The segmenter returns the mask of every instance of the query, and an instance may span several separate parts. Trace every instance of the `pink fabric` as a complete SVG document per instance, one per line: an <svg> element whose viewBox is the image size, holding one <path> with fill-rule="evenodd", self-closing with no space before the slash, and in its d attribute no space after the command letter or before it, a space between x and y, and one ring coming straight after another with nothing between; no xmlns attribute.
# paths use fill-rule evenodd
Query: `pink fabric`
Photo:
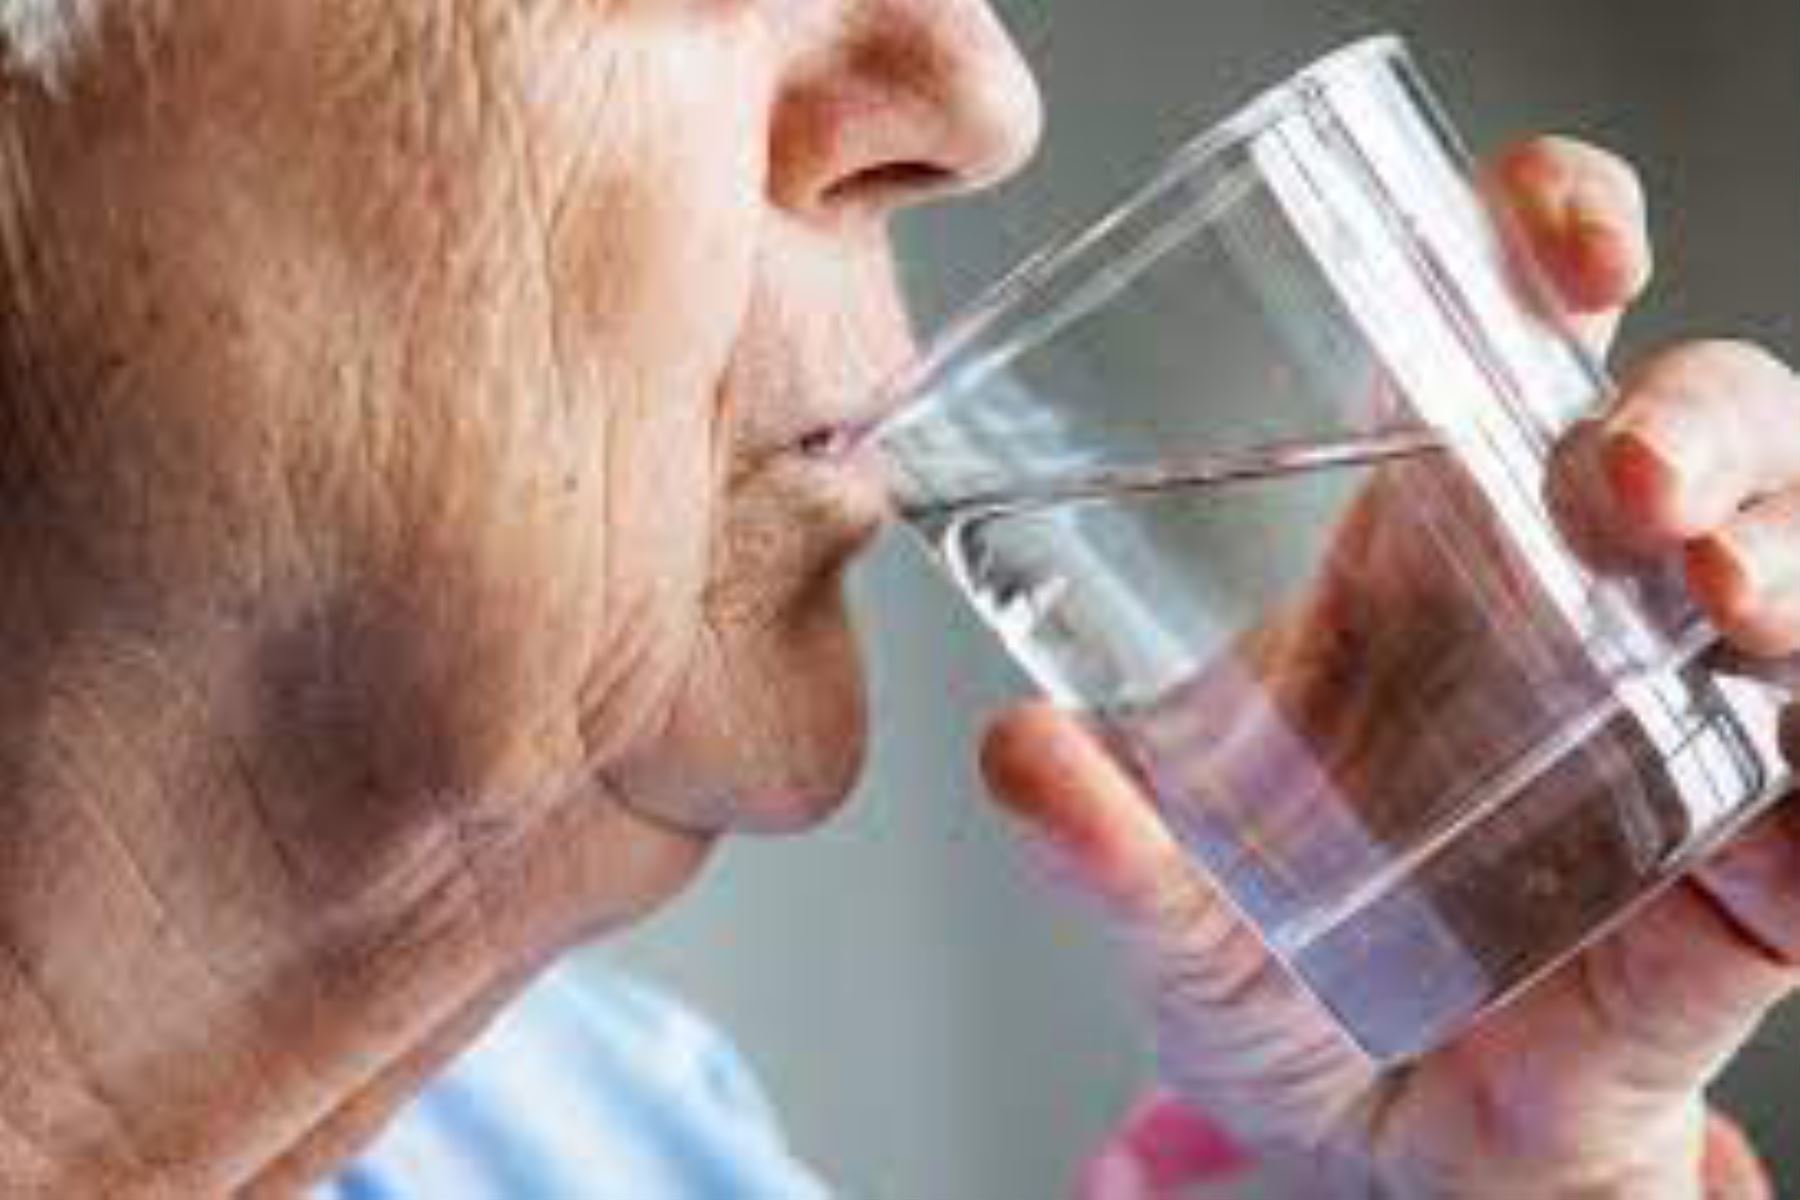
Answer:
<svg viewBox="0 0 1800 1200"><path fill-rule="evenodd" d="M1098 1153L1084 1167L1077 1187L1077 1200L1168 1200L1190 1185L1226 1180L1241 1173L1250 1165L1248 1158L1216 1124L1169 1092L1152 1091L1133 1107Z"/></svg>

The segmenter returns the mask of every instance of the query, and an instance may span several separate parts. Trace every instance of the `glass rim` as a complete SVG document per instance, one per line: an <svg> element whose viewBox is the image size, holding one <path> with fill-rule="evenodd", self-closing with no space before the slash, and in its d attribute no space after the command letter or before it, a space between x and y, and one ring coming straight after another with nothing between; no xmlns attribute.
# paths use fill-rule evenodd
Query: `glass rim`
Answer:
<svg viewBox="0 0 1800 1200"><path fill-rule="evenodd" d="M959 309L924 343L920 355L879 386L876 416L864 435L873 444L930 405L925 385L977 345L998 325L1078 264L1080 259L1175 187L1205 173L1225 155L1251 141L1291 115L1321 89L1346 76L1363 73L1371 63L1408 63L1411 57L1404 37L1392 31L1365 35L1334 48L1262 90L1164 155L1149 176L1099 213L1026 256Z"/></svg>

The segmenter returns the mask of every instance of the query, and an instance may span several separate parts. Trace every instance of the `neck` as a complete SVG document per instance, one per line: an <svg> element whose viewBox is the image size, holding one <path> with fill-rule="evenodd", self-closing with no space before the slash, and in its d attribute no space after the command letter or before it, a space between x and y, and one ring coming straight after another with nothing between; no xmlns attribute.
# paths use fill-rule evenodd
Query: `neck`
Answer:
<svg viewBox="0 0 1800 1200"><path fill-rule="evenodd" d="M535 776L530 756L473 756L448 712L408 693L406 663L344 622L315 619L254 626L219 617L188 625L63 594L56 605L33 604L14 587L0 606L0 865L0 1191L7 1195L280 1193L330 1165L363 1137L552 953L595 925L624 919L686 878L696 853L664 832L633 826L623 807L569 791L521 803L505 781ZM15 563L0 564L0 579L45 579ZM585 886L568 885L572 859Z"/></svg>

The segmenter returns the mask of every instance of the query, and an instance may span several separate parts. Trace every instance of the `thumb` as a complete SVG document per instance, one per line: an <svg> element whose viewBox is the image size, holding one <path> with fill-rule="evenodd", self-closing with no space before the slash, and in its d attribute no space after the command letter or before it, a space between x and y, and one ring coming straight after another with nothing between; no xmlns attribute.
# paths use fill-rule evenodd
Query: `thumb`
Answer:
<svg viewBox="0 0 1800 1200"><path fill-rule="evenodd" d="M992 724L982 744L982 771L998 804L1048 848L1060 873L1071 877L1081 891L1116 919L1135 926L1163 921L1174 907L1191 912L1202 900L1193 894L1201 885L1181 848L1139 786L1080 718L1037 700L1000 715Z"/></svg>
<svg viewBox="0 0 1800 1200"><path fill-rule="evenodd" d="M1051 854L1054 866L1100 907L1125 936L1155 1015L1159 1074L1189 1099L1230 1120L1233 1131L1254 1145L1317 1137L1340 1124L1368 1093L1374 1069L1340 1035L1323 1010L1269 954L1259 937L1202 876L1128 773L1080 720L1041 701L1009 711L993 723L983 745L983 769L995 797Z"/></svg>
<svg viewBox="0 0 1800 1200"><path fill-rule="evenodd" d="M1127 938L1128 946L1142 961L1154 988L1162 978L1179 977L1182 1003L1190 1009L1217 1008L1222 1018L1240 1021L1251 1014L1229 1011L1263 978L1279 975L1282 988L1295 987L1276 969L1257 935L1204 879L1134 779L1080 719L1040 700L1006 712L992 724L983 745L982 768L996 800L1047 849L1058 877L1069 879Z"/></svg>

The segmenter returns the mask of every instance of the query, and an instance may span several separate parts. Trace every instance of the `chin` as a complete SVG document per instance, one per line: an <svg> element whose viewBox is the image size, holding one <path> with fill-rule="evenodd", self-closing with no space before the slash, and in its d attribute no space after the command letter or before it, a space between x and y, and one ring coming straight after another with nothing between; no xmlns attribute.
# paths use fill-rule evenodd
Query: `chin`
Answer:
<svg viewBox="0 0 1800 1200"><path fill-rule="evenodd" d="M819 828L844 807L853 793L855 779L834 788L821 784L815 790L804 792L796 790L736 799L730 802L731 813L727 825L728 831L736 834L769 837L791 836L806 833Z"/></svg>
<svg viewBox="0 0 1800 1200"><path fill-rule="evenodd" d="M739 833L782 835L804 832L819 826L845 806L861 777L868 751L868 704L860 658L849 638L845 621L845 644L827 657L814 652L801 659L746 699L764 711L751 717L755 738L731 773L743 772L730 783L720 814L723 827Z"/></svg>
<svg viewBox="0 0 1800 1200"><path fill-rule="evenodd" d="M812 747L807 770L782 781L773 781L761 787L740 789L725 805L726 827L734 832L773 836L803 833L822 825L846 805L861 777L866 755L867 738L865 727L834 739L830 744Z"/></svg>
<svg viewBox="0 0 1800 1200"><path fill-rule="evenodd" d="M751 635L722 642L695 673L662 737L612 775L636 808L699 833L793 834L815 828L843 808L861 776L868 745L868 706L862 661L844 602L835 593L829 602L810 607L803 615L759 628Z"/></svg>

